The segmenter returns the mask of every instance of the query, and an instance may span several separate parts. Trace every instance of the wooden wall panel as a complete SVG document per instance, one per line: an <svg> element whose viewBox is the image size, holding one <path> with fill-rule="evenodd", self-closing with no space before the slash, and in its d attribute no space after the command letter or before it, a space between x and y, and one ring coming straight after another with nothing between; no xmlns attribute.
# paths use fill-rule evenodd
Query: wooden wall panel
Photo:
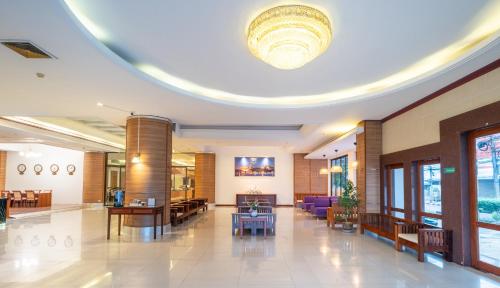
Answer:
<svg viewBox="0 0 500 288"><path fill-rule="evenodd" d="M105 165L106 157L105 153L99 152L86 152L84 155L83 180L83 203L103 203L104 192L105 186Z"/></svg>
<svg viewBox="0 0 500 288"><path fill-rule="evenodd" d="M365 121L365 156L366 198L366 212L380 212L380 157L382 153L382 126L381 121Z"/></svg>
<svg viewBox="0 0 500 288"><path fill-rule="evenodd" d="M6 176L6 166L7 152L5 151L0 151L0 190L5 190Z"/></svg>
<svg viewBox="0 0 500 288"><path fill-rule="evenodd" d="M305 194L310 193L310 160L303 158L308 154L304 153L298 153L294 155L294 194Z"/></svg>
<svg viewBox="0 0 500 288"><path fill-rule="evenodd" d="M328 160L318 159L311 160L303 158L308 154L304 153L296 153L294 156L294 197L295 201L302 198L307 195L313 194L328 195L328 175L322 175L318 173L321 168L326 168L328 164Z"/></svg>
<svg viewBox="0 0 500 288"><path fill-rule="evenodd" d="M366 210L366 165L365 132L356 135L356 144L357 142L356 148L357 158L358 164L356 172L356 184L359 198L361 202L359 206L360 211L365 212Z"/></svg>
<svg viewBox="0 0 500 288"><path fill-rule="evenodd" d="M328 174L320 174L320 169L328 167L328 159L311 159L310 162L310 193L317 194L328 194Z"/></svg>
<svg viewBox="0 0 500 288"><path fill-rule="evenodd" d="M356 147L358 160L357 185L359 196L361 200L360 209L361 212L380 212L380 157L382 153L382 128L381 121L375 121L367 120L362 122L357 126L363 128L363 132L356 135L357 145Z"/></svg>
<svg viewBox="0 0 500 288"><path fill-rule="evenodd" d="M172 123L168 119L159 117L149 116L132 116L127 119L126 154L126 185L125 202L128 203L135 199L139 199L145 201L149 198L156 198L156 205L165 205L165 224L170 224L171 175L172 139ZM153 218L150 216L128 216L125 220L124 225L142 227L153 226ZM134 155L140 151L141 163L132 163L131 161Z"/></svg>
<svg viewBox="0 0 500 288"><path fill-rule="evenodd" d="M195 153L195 197L208 198L208 203L215 203L215 160L216 155L213 153Z"/></svg>

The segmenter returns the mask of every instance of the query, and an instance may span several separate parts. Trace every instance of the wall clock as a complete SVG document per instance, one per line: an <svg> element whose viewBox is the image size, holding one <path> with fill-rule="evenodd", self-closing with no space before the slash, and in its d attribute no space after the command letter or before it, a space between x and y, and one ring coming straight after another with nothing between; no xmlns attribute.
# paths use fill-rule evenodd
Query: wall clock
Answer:
<svg viewBox="0 0 500 288"><path fill-rule="evenodd" d="M59 166L57 164L53 164L50 166L50 170L52 173L52 175L57 175L58 170L59 172Z"/></svg>
<svg viewBox="0 0 500 288"><path fill-rule="evenodd" d="M70 163L67 167L67 172L70 174L68 175L73 175L76 169L75 165L71 164Z"/></svg>
<svg viewBox="0 0 500 288"><path fill-rule="evenodd" d="M19 164L17 167L17 171L18 171L20 175L24 175L25 172L27 168L25 164Z"/></svg>
<svg viewBox="0 0 500 288"><path fill-rule="evenodd" d="M40 175L43 170L43 166L41 164L37 164L35 165L34 166L34 170L36 174L36 175Z"/></svg>

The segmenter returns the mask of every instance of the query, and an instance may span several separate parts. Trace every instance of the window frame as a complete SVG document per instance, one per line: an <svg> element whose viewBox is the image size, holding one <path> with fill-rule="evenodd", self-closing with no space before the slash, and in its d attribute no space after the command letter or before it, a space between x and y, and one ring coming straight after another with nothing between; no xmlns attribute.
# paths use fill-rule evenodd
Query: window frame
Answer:
<svg viewBox="0 0 500 288"><path fill-rule="evenodd" d="M423 181L423 165L441 164L440 159L432 159L430 160L421 160L417 162L417 173L416 177L417 185L417 221L423 223L423 217L433 218L443 220L443 212L441 208L441 214L436 214L423 211L424 204ZM442 194L441 196L441 206L443 208L442 201ZM441 184L441 190L442 188L442 182ZM442 193L442 189L441 192Z"/></svg>
<svg viewBox="0 0 500 288"><path fill-rule="evenodd" d="M392 170L397 169L403 169L403 188L404 186L404 164L402 163L397 163L399 164L395 164L387 165L385 171L386 169L386 186L385 184L386 192L387 206L385 206L385 198L384 201L384 211L388 211L387 212L386 214L394 218L404 220L406 217L405 209L404 208L400 208L392 207L392 199L393 193L392 188L393 190L392 183ZM399 212L404 214L405 216L403 218L393 215L393 212ZM404 188L403 189L403 198L405 193Z"/></svg>

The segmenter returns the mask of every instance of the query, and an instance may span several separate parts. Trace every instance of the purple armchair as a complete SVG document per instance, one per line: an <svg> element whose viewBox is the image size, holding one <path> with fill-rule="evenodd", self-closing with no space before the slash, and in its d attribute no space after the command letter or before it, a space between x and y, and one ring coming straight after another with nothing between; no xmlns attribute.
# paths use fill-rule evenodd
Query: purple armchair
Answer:
<svg viewBox="0 0 500 288"><path fill-rule="evenodd" d="M310 212L315 198L317 197L315 196L305 196L303 200L303 204L302 209L307 211Z"/></svg>
<svg viewBox="0 0 500 288"><path fill-rule="evenodd" d="M331 207L330 197L317 197L316 199L315 197L311 210L312 214L316 216L316 217L320 217L322 218L326 217L327 212L327 208Z"/></svg>
<svg viewBox="0 0 500 288"><path fill-rule="evenodd" d="M330 199L331 205L338 203L338 196L331 196L329 197Z"/></svg>

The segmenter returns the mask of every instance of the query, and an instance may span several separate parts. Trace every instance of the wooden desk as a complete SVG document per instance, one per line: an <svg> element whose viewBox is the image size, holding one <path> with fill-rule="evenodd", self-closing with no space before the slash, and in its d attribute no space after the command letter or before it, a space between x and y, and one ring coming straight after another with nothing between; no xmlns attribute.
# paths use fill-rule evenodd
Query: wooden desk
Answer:
<svg viewBox="0 0 500 288"><path fill-rule="evenodd" d="M121 215L152 215L154 218L154 224L153 228L154 234L154 239L156 239L157 217L159 215L161 215L161 235L163 235L164 217L164 206L160 206L150 207L146 206L138 207L125 206L123 207L108 207L108 214L107 235L107 239L110 240L110 233L111 215L118 215L118 235L120 235L121 229Z"/></svg>
<svg viewBox="0 0 500 288"><path fill-rule="evenodd" d="M236 206L245 206L247 205L247 201L253 201L257 199L257 200L269 202L269 203L272 207L276 207L277 201L277 195L275 194L236 194Z"/></svg>

